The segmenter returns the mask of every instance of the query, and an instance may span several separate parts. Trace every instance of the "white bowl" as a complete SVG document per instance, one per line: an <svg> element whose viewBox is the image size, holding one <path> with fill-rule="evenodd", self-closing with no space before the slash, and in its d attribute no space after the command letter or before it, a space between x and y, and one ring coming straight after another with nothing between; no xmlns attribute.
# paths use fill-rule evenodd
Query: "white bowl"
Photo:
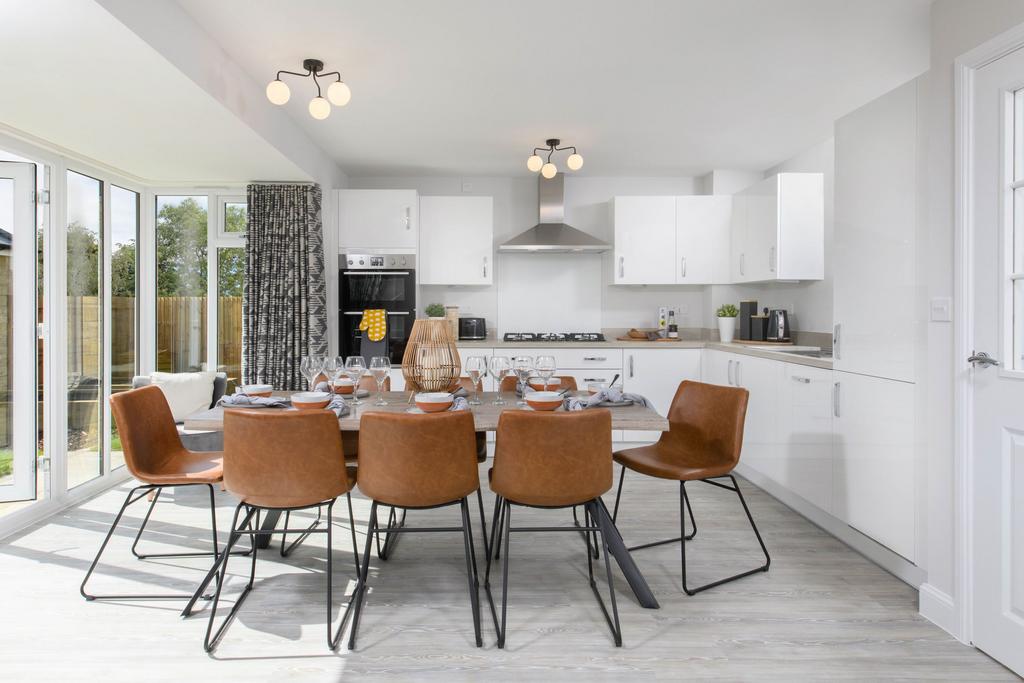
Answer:
<svg viewBox="0 0 1024 683"><path fill-rule="evenodd" d="M529 386L536 391L547 390L554 391L559 389L561 385L561 379L552 377L545 382L544 380L538 377L531 377L528 381Z"/></svg>
<svg viewBox="0 0 1024 683"><path fill-rule="evenodd" d="M350 378L341 378L333 381L333 386L336 393L343 394L351 394L354 392L355 384Z"/></svg>
<svg viewBox="0 0 1024 683"><path fill-rule="evenodd" d="M535 410L539 410L550 411L555 410L563 404L563 397L559 392L551 391L534 391L525 395L525 399L528 405Z"/></svg>
<svg viewBox="0 0 1024 683"><path fill-rule="evenodd" d="M608 388L608 384L605 382L590 382L587 386L589 394L593 395L603 390Z"/></svg>
<svg viewBox="0 0 1024 683"><path fill-rule="evenodd" d="M324 408L330 403L331 395L326 392L299 392L291 395L291 399L292 405L299 409L315 409Z"/></svg>
<svg viewBox="0 0 1024 683"><path fill-rule="evenodd" d="M424 412L428 413L435 412L441 412L450 408L454 400L453 396L447 392L422 392L416 394L414 399L417 407Z"/></svg>
<svg viewBox="0 0 1024 683"><path fill-rule="evenodd" d="M261 397L270 397L273 390L273 386L269 384L251 384L242 386L242 392L248 396Z"/></svg>

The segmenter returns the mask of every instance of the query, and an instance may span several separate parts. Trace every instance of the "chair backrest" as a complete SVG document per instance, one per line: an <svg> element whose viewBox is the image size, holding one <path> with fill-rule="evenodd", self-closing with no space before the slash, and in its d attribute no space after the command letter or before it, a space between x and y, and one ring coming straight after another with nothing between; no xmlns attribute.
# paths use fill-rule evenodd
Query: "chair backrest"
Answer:
<svg viewBox="0 0 1024 683"><path fill-rule="evenodd" d="M214 408L219 400L226 393L227 383L227 374L223 372L218 372L215 377L213 386L212 397L210 408ZM151 379L146 374L132 377L132 388L139 388L151 385Z"/></svg>
<svg viewBox="0 0 1024 683"><path fill-rule="evenodd" d="M499 418L491 486L494 492L513 502L542 507L559 507L579 504L598 497L610 489L612 484L612 449L611 414L608 409L593 408L574 412L550 412L504 411Z"/></svg>
<svg viewBox="0 0 1024 683"><path fill-rule="evenodd" d="M732 469L739 462L749 393L747 389L685 380L680 383L667 415L671 430L662 433L659 443L671 449L685 450L687 460L686 465L701 468L711 467ZM690 462L694 458L700 458L700 462Z"/></svg>
<svg viewBox="0 0 1024 683"><path fill-rule="evenodd" d="M569 389L572 391L577 391L577 384L575 378L571 376L554 376L549 379L559 381L559 390ZM517 390L518 378L511 375L503 378L500 385L500 392L512 392Z"/></svg>
<svg viewBox="0 0 1024 683"><path fill-rule="evenodd" d="M120 439L127 469L135 477L141 481L151 483L150 477L164 471L173 460L187 451L183 446L167 401L162 391L157 386L148 386L111 395L110 400L112 413Z"/></svg>
<svg viewBox="0 0 1024 683"><path fill-rule="evenodd" d="M361 418L359 436L359 488L367 496L379 502L409 508L437 506L464 498L479 488L479 478L473 416L468 410L425 415L366 413Z"/></svg>
<svg viewBox="0 0 1024 683"><path fill-rule="evenodd" d="M360 379L359 388L373 392L377 391L376 379L371 375L365 375ZM386 377L384 381L383 388L384 391L391 391L391 384L390 377Z"/></svg>
<svg viewBox="0 0 1024 683"><path fill-rule="evenodd" d="M310 506L323 501L332 500L349 490L338 419L332 411L307 410L276 412L226 409L224 415L224 484L226 489L244 502L263 507L281 508Z"/></svg>

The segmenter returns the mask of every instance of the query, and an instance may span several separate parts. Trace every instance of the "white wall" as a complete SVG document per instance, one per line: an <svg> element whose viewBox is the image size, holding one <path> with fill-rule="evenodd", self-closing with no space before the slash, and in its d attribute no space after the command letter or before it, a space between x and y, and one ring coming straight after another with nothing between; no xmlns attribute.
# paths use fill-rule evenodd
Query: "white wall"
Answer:
<svg viewBox="0 0 1024 683"><path fill-rule="evenodd" d="M919 242L920 260L924 265L928 297L953 297L954 197L954 148L953 59L1024 21L1024 4L1018 0L986 0L982 2L963 2L955 0L936 0L932 7L931 66L928 76L925 121L927 140L927 186L925 204L928 239ZM927 588L955 603L957 599L954 580L953 431L953 377L963 361L953 357L953 329L951 323L929 322L927 336L928 353L921 394L926 400L926 446L928 489L926 564L928 578ZM941 607L933 603L927 610L923 599L922 612L941 623L944 615L927 611Z"/></svg>

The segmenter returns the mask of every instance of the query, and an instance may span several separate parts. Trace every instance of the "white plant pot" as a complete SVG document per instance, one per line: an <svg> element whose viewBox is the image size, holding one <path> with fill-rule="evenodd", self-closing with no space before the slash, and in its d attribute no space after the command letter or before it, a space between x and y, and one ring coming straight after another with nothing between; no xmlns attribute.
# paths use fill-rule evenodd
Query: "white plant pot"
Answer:
<svg viewBox="0 0 1024 683"><path fill-rule="evenodd" d="M723 343L731 343L734 338L736 317L718 317L718 324L720 336L720 341Z"/></svg>

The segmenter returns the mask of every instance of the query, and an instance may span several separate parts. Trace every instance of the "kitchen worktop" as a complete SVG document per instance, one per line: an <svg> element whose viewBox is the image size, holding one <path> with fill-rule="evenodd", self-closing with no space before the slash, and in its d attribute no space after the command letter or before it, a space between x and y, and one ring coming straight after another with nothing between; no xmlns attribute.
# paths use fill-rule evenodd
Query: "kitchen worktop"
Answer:
<svg viewBox="0 0 1024 683"><path fill-rule="evenodd" d="M632 349L696 349L707 348L824 369L833 369L833 363L831 355L819 357L778 350L770 347L749 345L734 342L726 344L712 339L689 338L676 342L644 341L620 341L606 332L606 342L506 342L496 338L474 341L457 341L457 347L461 349L524 349L551 348ZM692 333L686 336L698 337L698 334Z"/></svg>

